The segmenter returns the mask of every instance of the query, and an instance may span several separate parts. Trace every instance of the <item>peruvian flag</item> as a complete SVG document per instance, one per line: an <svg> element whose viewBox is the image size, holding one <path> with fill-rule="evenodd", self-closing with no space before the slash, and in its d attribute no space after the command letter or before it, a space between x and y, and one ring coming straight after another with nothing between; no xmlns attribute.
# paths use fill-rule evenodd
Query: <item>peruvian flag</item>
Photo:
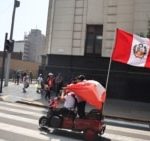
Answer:
<svg viewBox="0 0 150 141"><path fill-rule="evenodd" d="M77 84L73 84L67 85L66 89L70 90L71 91L75 92L75 94L82 98L84 100L91 105L97 108L98 109L102 109L102 106L105 101L106 97L106 91L104 87L98 82L94 80L84 80L84 81L76 83Z"/></svg>
<svg viewBox="0 0 150 141"><path fill-rule="evenodd" d="M150 39L141 37L134 34L131 34L122 30L118 29L117 28L116 37L116 41L114 49L112 55L112 60L116 61L130 65L140 67L145 67L150 68L150 52L149 54L150 46Z"/></svg>

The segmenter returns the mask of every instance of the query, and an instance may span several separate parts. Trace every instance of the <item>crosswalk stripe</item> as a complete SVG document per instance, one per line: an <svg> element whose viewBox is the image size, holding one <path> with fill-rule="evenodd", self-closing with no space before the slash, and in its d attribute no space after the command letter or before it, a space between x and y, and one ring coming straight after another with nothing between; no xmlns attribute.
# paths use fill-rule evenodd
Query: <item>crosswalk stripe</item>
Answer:
<svg viewBox="0 0 150 141"><path fill-rule="evenodd" d="M107 125L106 127L106 131L107 129L110 130L108 129L112 130L117 131L115 130L125 132L127 133L138 134L149 136L150 136L150 132L148 131L139 130L135 129L127 128L120 127Z"/></svg>
<svg viewBox="0 0 150 141"><path fill-rule="evenodd" d="M31 119L18 116L8 114L2 113L0 113L0 117L3 118L9 119L22 122L29 123L36 125L38 124L38 121L36 120Z"/></svg>
<svg viewBox="0 0 150 141"><path fill-rule="evenodd" d="M8 140L0 139L0 141L6 141Z"/></svg>
<svg viewBox="0 0 150 141"><path fill-rule="evenodd" d="M0 121L0 130L1 130L14 133L17 134L26 136L31 137L37 139L45 140L49 140L50 138L51 137L45 135L39 134L41 133L30 129L29 129L21 127L16 127L18 126L10 125L5 123L1 123Z"/></svg>
<svg viewBox="0 0 150 141"><path fill-rule="evenodd" d="M125 136L121 135L117 135L109 133L104 133L104 135L101 135L104 137L112 140L123 141L150 141L148 140L138 138Z"/></svg>
<svg viewBox="0 0 150 141"><path fill-rule="evenodd" d="M22 110L18 109L14 109L13 107L13 109L2 106L0 106L1 111L2 110L5 110L11 112L15 112L21 114L31 115L35 117L40 117L41 115L41 113L37 113L35 112Z"/></svg>
<svg viewBox="0 0 150 141"><path fill-rule="evenodd" d="M22 104L13 103L3 102L1 100L0 105L4 105L14 107L27 109L37 111L47 111L47 109L38 107L38 108L34 106L29 106Z"/></svg>
<svg viewBox="0 0 150 141"><path fill-rule="evenodd" d="M149 131L145 131L136 129L133 129L125 127L121 127L110 125L106 125L106 131L102 137L117 141L148 141L150 140L146 138L145 139L139 138L135 135L147 136L149 138L150 136L150 135ZM2 110L0 113L0 118L17 121L24 123L29 123L34 125L38 125L38 120L30 118L24 117L20 114L31 115L40 118L42 114L41 107L40 110L37 108L34 108L38 110L32 112L27 110L29 108L25 109L19 109L19 105L21 105L21 104L13 106L14 104L11 106L10 102L8 105L12 107L8 107L6 106L7 104L0 103L0 110ZM60 141L60 139L51 138L48 136L41 134L40 135L40 131L35 130L22 127L15 125L0 122L0 130L2 131L14 133L20 135L31 137L37 139L55 141ZM8 113L3 113L4 109L6 111L13 112L19 114L19 116L10 114ZM117 131L122 132L122 136L121 134L116 134ZM130 133L130 135L128 136L124 134L126 133ZM0 139L0 141L6 141L8 140L2 139ZM111 131L113 131L109 133L109 130ZM113 132L114 130L115 132L114 134ZM131 134L132 132L133 136ZM31 106L26 106L29 107Z"/></svg>

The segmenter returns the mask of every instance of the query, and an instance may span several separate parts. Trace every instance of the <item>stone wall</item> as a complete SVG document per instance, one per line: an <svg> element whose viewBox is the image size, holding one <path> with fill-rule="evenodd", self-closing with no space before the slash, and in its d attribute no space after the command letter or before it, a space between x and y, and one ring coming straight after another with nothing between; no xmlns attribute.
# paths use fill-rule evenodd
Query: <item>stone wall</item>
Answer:
<svg viewBox="0 0 150 141"><path fill-rule="evenodd" d="M10 66L10 76L11 78L11 73L17 70L21 71L30 72L30 70L33 74L35 78L36 77L38 73L39 68L39 64L38 64L31 62L19 60L13 59L11 59ZM0 56L0 71L2 67L2 59Z"/></svg>

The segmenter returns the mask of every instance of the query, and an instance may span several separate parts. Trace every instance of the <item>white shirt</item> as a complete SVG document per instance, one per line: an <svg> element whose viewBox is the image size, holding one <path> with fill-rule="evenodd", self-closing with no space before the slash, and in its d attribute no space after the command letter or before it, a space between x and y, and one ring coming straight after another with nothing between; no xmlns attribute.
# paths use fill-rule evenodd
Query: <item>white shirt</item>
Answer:
<svg viewBox="0 0 150 141"><path fill-rule="evenodd" d="M40 76L37 78L38 84L41 84L43 82L43 78Z"/></svg>
<svg viewBox="0 0 150 141"><path fill-rule="evenodd" d="M69 92L68 94L64 96L65 100L64 105L65 108L69 109L73 109L75 105L75 98L71 95L75 94L73 92Z"/></svg>

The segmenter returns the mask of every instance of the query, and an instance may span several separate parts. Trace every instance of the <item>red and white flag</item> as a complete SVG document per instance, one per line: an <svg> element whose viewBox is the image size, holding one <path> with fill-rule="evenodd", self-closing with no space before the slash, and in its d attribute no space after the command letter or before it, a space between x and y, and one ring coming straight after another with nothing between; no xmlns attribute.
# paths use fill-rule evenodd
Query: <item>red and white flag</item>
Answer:
<svg viewBox="0 0 150 141"><path fill-rule="evenodd" d="M106 97L106 91L104 87L98 82L94 80L84 80L86 81L79 82L75 84L73 84L67 85L66 89L67 89L74 92L88 103L93 106L97 108L98 109L102 109L102 106L105 101Z"/></svg>
<svg viewBox="0 0 150 141"><path fill-rule="evenodd" d="M118 29L117 28L116 36L116 40L114 49L112 55L112 60L117 61L123 63L125 63L129 65L140 67L145 67L150 68L150 39L141 37L134 34L131 34L122 30Z"/></svg>

